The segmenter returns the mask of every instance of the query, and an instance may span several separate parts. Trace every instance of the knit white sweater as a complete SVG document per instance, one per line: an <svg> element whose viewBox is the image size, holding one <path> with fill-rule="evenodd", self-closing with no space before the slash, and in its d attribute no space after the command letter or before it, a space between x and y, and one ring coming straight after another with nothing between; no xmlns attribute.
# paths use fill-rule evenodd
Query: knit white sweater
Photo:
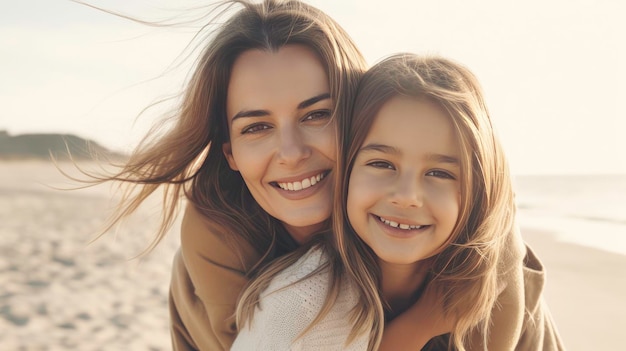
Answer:
<svg viewBox="0 0 626 351"><path fill-rule="evenodd" d="M325 271L302 280L327 260L321 249L312 249L295 263L276 276L265 291L261 295L259 305L256 309L252 322L246 324L239 333L231 349L233 351L261 350L266 351L301 350L351 350L356 351L367 350L368 335L361 334L347 346L346 342L352 326L349 319L349 313L358 301L356 293L348 284L343 284L338 299L328 314L305 334L297 339L301 333L314 319L320 311L328 291L329 273Z"/></svg>

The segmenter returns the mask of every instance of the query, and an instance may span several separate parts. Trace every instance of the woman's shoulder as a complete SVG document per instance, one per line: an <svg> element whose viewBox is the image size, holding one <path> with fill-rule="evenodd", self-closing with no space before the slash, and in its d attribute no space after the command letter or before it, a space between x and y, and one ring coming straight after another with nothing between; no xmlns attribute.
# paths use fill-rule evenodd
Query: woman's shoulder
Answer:
<svg viewBox="0 0 626 351"><path fill-rule="evenodd" d="M250 244L243 240L236 240L234 234L230 233L219 232L211 222L193 203L188 203L185 209L181 224L181 249L183 257L190 260L198 258L220 266L238 271L243 274L259 261L260 255Z"/></svg>
<svg viewBox="0 0 626 351"><path fill-rule="evenodd" d="M338 295L322 319L311 325L324 306L332 277L327 264L328 258L323 248L315 247L309 250L294 263L276 275L268 287L262 294L252 322L241 330L236 342L237 350L256 343L264 344L255 349L269 349L269 345L276 348L278 344L285 346L276 349L311 350L316 349L332 350L347 349L366 350L367 340L366 336L361 337L348 348L344 345L351 330L350 313L357 302L357 298L353 290L345 289L348 284L342 284ZM301 334L308 329L307 333Z"/></svg>
<svg viewBox="0 0 626 351"><path fill-rule="evenodd" d="M329 278L329 272L323 265L328 261L327 257L322 248L316 247L312 247L293 264L289 266L275 276L267 290L272 291L297 283L301 285L310 286L322 282L326 282Z"/></svg>
<svg viewBox="0 0 626 351"><path fill-rule="evenodd" d="M275 276L268 287L262 294L262 304L271 304L278 303L284 306L290 305L286 301L291 302L291 306L299 306L304 313L314 317L324 304L333 278L326 253L323 248L315 247L309 250L296 262ZM341 279L339 289L339 294L332 310L344 312L352 308L358 298L357 293L346 279Z"/></svg>

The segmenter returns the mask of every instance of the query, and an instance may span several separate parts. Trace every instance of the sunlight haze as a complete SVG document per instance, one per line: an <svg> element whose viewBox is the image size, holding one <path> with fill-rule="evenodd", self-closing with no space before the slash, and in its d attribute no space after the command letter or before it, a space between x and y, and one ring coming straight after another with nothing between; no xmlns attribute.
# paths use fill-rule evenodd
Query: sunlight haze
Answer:
<svg viewBox="0 0 626 351"><path fill-rule="evenodd" d="M462 63L474 72L483 86L491 113L510 160L515 174L626 173L626 143L625 82L626 40L625 3L617 1L459 1L399 1L315 0L310 2L335 18L354 39L371 64L390 54L402 51L442 55ZM66 0L26 0L5 4L0 14L0 129L15 134L38 132L74 133L120 151L130 151L169 105L165 103L135 119L145 107L158 100L179 93L193 60L182 60L179 56L193 35L194 28L167 27L161 28L149 27ZM205 5L209 1L149 1L95 0L90 3L143 20L154 21L171 18L185 20L203 12L197 9L184 12L184 8Z"/></svg>

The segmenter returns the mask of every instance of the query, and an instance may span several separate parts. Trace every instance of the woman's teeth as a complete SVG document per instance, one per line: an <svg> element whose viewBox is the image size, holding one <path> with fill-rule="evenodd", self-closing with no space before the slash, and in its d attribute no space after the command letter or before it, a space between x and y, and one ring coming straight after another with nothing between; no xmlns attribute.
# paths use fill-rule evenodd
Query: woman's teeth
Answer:
<svg viewBox="0 0 626 351"><path fill-rule="evenodd" d="M399 228L405 230L409 230L420 229L425 226L423 225L419 225L415 226L406 224L399 223L394 221L387 220L382 217L378 217L380 221L387 225L392 227L395 228Z"/></svg>
<svg viewBox="0 0 626 351"><path fill-rule="evenodd" d="M322 180L326 174L322 173L315 176L309 177L311 178L306 178L301 181L291 182L281 182L276 184L283 190L296 191L302 190L310 187L316 184Z"/></svg>

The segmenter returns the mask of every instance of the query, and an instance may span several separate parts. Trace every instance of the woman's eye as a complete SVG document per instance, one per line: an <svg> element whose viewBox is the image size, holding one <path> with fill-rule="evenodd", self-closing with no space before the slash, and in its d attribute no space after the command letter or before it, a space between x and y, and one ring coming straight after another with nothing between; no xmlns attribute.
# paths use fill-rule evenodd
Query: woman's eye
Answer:
<svg viewBox="0 0 626 351"><path fill-rule="evenodd" d="M448 179L452 179L452 180L456 179L453 175L446 171L438 170L434 170L427 173L426 174L427 176L431 176L439 178Z"/></svg>
<svg viewBox="0 0 626 351"><path fill-rule="evenodd" d="M383 169L387 169L394 170L395 168L391 163L384 161L375 161L367 163L367 165L376 168Z"/></svg>
<svg viewBox="0 0 626 351"><path fill-rule="evenodd" d="M304 117L303 121L315 121L330 118L331 114L331 110L317 110L310 113Z"/></svg>
<svg viewBox="0 0 626 351"><path fill-rule="evenodd" d="M264 130L270 129L270 126L269 126L265 124L253 124L242 129L241 134L251 134L260 132Z"/></svg>

